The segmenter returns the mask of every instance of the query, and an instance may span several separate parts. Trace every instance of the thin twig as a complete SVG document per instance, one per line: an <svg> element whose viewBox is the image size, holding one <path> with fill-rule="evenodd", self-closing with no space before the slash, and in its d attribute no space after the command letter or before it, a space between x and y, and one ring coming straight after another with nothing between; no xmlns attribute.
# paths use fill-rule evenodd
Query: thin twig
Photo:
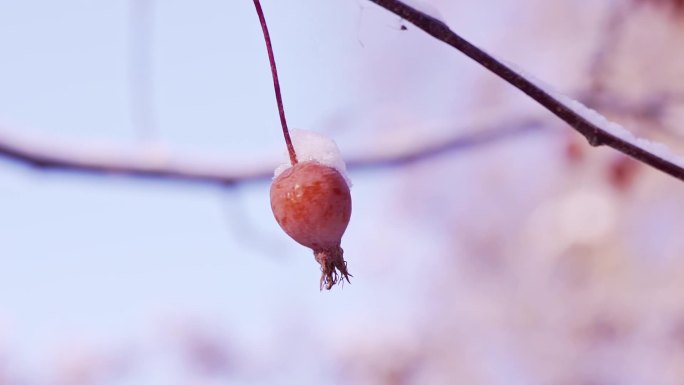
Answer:
<svg viewBox="0 0 684 385"><path fill-rule="evenodd" d="M451 30L444 22L417 10L397 0L369 0L413 24L435 38L455 48L526 94L571 126L585 137L592 146L606 145L611 147L684 182L684 169L676 164L612 134L599 127L541 88L523 75L517 72L469 42Z"/></svg>
<svg viewBox="0 0 684 385"><path fill-rule="evenodd" d="M284 107L281 94L276 64L271 41L264 14L259 0L254 0L254 4L259 18L268 54L272 75L274 85L274 89L278 108L282 129L287 148L291 164L293 165L297 164L297 158L295 150L291 140L285 116Z"/></svg>
<svg viewBox="0 0 684 385"><path fill-rule="evenodd" d="M128 72L129 80L130 104L133 127L143 140L149 142L157 138L157 131L156 116L153 97L154 89L152 74L153 65L152 58L152 43L154 0L130 0L130 8L129 64Z"/></svg>
<svg viewBox="0 0 684 385"><path fill-rule="evenodd" d="M588 70L589 86L589 95L598 94L606 90L605 78L610 73L610 59L614 56L614 52L620 40L623 27L629 13L633 11L633 3L618 2L610 5L607 17L598 38L599 43L590 57L590 61Z"/></svg>

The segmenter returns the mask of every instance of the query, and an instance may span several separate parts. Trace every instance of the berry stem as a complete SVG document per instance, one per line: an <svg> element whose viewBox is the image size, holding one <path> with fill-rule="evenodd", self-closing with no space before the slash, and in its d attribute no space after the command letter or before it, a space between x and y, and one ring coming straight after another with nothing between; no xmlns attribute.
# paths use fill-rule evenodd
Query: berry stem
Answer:
<svg viewBox="0 0 684 385"><path fill-rule="evenodd" d="M269 32L263 11L259 0L254 0L254 4L259 18L267 49L271 70L274 85L274 89L279 112L280 119L284 137L288 151L290 161L293 166L298 163L296 153L293 145L291 139L286 121L283 103L280 88L276 64Z"/></svg>

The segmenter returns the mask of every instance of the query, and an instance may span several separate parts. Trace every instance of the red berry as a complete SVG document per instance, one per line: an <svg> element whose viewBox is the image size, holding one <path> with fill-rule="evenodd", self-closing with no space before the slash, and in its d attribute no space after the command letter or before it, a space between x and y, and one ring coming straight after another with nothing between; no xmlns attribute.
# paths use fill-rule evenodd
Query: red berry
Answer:
<svg viewBox="0 0 684 385"><path fill-rule="evenodd" d="M349 188L343 176L337 170L314 161L299 162L281 174L272 182L270 193L271 205L275 218L283 230L297 242L312 249L316 260L321 266L322 275L320 285L329 289L338 282L338 271L342 278L349 281L349 276L343 256L343 251L340 245L351 215L351 197Z"/></svg>

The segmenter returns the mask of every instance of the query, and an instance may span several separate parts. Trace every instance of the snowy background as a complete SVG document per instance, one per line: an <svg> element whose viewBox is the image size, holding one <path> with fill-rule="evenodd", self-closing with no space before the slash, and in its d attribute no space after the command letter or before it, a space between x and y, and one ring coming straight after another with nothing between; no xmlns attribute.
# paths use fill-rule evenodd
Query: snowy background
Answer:
<svg viewBox="0 0 684 385"><path fill-rule="evenodd" d="M335 138L344 155L374 157L462 135L521 126L530 128L488 143L462 147L400 166L350 169L354 210L343 244L353 283L329 292L318 292L319 270L310 251L291 241L278 227L270 211L267 182L242 184L228 189L171 182L40 172L3 160L0 167L0 385L181 384L527 384L681 384L684 380L684 185L607 149L590 149L580 137L526 97L454 51L374 5L360 0L265 1L290 126L319 131ZM274 167L284 150L263 39L251 1L166 1L0 0L0 129L53 143L141 148L156 156L197 155L227 159L235 168ZM674 0L517 1L435 0L431 3L456 32L644 136L684 153L684 16ZM149 50L141 50L140 36L150 36ZM139 68L149 54L150 74ZM151 26L148 34L139 28L140 18Z"/></svg>

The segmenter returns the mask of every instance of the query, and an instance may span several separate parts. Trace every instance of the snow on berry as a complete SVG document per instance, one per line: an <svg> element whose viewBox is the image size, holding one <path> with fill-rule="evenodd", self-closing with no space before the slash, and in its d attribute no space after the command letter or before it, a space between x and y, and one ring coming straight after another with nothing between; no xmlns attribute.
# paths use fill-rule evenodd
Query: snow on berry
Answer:
<svg viewBox="0 0 684 385"><path fill-rule="evenodd" d="M319 163L336 169L344 178L350 188L352 184L347 174L346 167L338 147L334 140L322 134L308 130L296 129L290 129L290 135L295 151L300 162L309 161L315 161ZM287 152L283 152L283 163L276 168L274 174L274 180L283 172L291 167Z"/></svg>
<svg viewBox="0 0 684 385"><path fill-rule="evenodd" d="M299 162L293 166L280 166L277 170L270 191L271 207L277 222L286 233L297 242L312 249L316 260L321 266L322 275L320 282L321 290L324 286L329 290L334 284L345 279L349 282L349 275L341 246L341 239L347 227L351 214L351 198L348 178L345 177L345 167L336 144L331 140L319 134L298 130L292 137Z"/></svg>

